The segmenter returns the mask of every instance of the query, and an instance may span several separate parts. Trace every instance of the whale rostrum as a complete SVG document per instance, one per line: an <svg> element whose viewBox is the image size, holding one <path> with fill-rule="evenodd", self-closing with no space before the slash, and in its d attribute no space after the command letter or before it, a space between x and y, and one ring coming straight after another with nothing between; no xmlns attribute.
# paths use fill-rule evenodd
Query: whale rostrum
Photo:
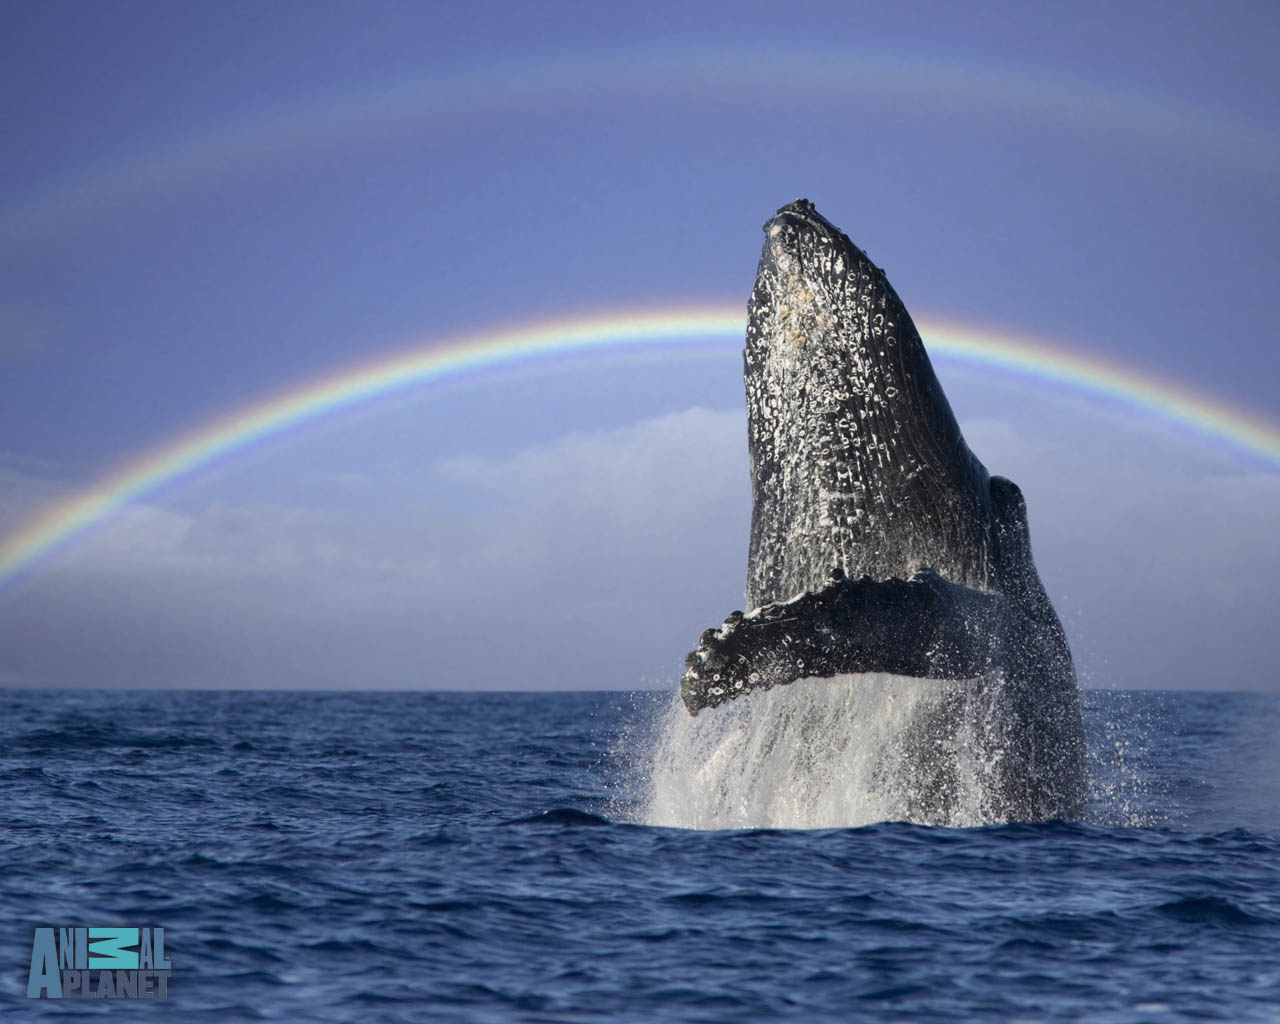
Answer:
<svg viewBox="0 0 1280 1024"><path fill-rule="evenodd" d="M809 678L873 672L970 683L986 689L987 733L995 738L997 817L1024 820L1079 816L1083 810L1084 748L1079 696L1067 640L1033 564L1023 495L1013 482L990 474L969 450L910 316L882 270L803 198L781 208L764 226L765 241L749 306L744 365L753 502L746 594L749 613L734 612L721 627L705 631L681 681L682 698L691 714L757 690ZM948 730L935 721L922 727L940 736Z"/></svg>

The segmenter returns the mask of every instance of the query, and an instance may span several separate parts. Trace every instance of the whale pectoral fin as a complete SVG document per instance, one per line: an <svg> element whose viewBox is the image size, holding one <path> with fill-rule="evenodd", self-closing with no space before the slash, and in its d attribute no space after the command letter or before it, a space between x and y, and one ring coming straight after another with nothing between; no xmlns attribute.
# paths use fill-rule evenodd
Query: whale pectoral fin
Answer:
<svg viewBox="0 0 1280 1024"><path fill-rule="evenodd" d="M980 677L989 667L1002 634L1000 624L1010 602L1002 596L957 585L926 569L909 580L849 580L837 571L819 591L805 593L787 602L767 605L747 615L734 612L720 629L704 631L698 648L686 657L686 671L681 680L682 698L691 715L754 690L787 684L801 678L875 672L939 679L962 679Z"/></svg>

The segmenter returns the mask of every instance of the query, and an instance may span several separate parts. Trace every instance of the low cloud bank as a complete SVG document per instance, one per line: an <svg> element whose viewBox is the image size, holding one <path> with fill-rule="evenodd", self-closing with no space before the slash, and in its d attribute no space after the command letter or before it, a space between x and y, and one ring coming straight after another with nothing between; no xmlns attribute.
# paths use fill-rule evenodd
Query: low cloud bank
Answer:
<svg viewBox="0 0 1280 1024"><path fill-rule="evenodd" d="M133 509L0 600L0 684L38 686L617 688L675 685L682 659L703 629L742 605L750 500L743 415L694 409L614 430L573 435L503 458L464 456L437 462L415 475L389 466L340 474L350 501L328 504L220 499L189 513L154 506ZM1273 689L1280 646L1270 602L1280 558L1274 517L1280 506L1280 477L1205 456L1187 459L1168 437L1147 435L1117 419L1012 404L997 418L969 419L965 436L990 469L1016 479L1027 494L1037 563L1068 630L1086 684L1157 688ZM48 483L8 470L0 526L11 527L48 490Z"/></svg>

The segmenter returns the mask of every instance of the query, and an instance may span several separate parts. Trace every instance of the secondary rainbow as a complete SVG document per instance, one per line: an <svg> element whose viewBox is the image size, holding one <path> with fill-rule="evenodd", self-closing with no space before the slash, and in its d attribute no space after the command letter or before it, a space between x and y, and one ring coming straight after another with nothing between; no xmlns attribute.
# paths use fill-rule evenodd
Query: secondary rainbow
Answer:
<svg viewBox="0 0 1280 1024"><path fill-rule="evenodd" d="M357 366L349 366L240 409L145 452L66 499L56 503L0 541L0 586L113 512L217 461L306 423L401 391L462 374L573 356L687 352L715 346L739 346L745 330L745 315L732 307L708 306L654 311L619 311L492 330L444 341L430 340ZM1008 336L994 331L926 319L917 322L933 360L987 368L1104 397L1218 440L1280 468L1280 427L1268 420L1157 377L1044 342Z"/></svg>
<svg viewBox="0 0 1280 1024"><path fill-rule="evenodd" d="M18 247L100 212L167 193L184 184L219 181L231 171L300 155L311 149L427 119L511 115L531 108L543 109L566 98L598 97L614 104L668 95L807 96L868 102L895 101L932 109L965 110L1079 126L1209 159L1215 167L1238 165L1273 176L1280 167L1280 139L1271 123L1160 96L1100 85L1090 78L1061 78L986 65L969 65L903 52L855 52L797 45L790 39L759 49L722 46L692 49L640 47L593 53L561 53L458 66L384 80L274 108L259 109L237 120L221 123L61 180L50 171L41 189L0 207L0 246Z"/></svg>

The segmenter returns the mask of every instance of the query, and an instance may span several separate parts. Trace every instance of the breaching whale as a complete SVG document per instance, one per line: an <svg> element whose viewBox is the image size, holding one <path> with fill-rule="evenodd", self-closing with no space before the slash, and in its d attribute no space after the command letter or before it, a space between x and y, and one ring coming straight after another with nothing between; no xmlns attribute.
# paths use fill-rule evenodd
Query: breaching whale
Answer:
<svg viewBox="0 0 1280 1024"><path fill-rule="evenodd" d="M784 206L764 225L765 241L750 302L744 363L753 504L745 612L733 612L720 628L705 630L680 682L683 701L691 714L757 690L801 680L874 672L938 681L945 695L911 724L920 818L946 821L949 749L954 749L962 706L969 708L968 742L982 742L990 772L991 815L996 820L1075 818L1083 814L1085 754L1079 695L1067 639L1033 564L1024 500L1017 485L988 471L969 450L908 312L881 270L805 199ZM984 719L973 728L973 707Z"/></svg>

